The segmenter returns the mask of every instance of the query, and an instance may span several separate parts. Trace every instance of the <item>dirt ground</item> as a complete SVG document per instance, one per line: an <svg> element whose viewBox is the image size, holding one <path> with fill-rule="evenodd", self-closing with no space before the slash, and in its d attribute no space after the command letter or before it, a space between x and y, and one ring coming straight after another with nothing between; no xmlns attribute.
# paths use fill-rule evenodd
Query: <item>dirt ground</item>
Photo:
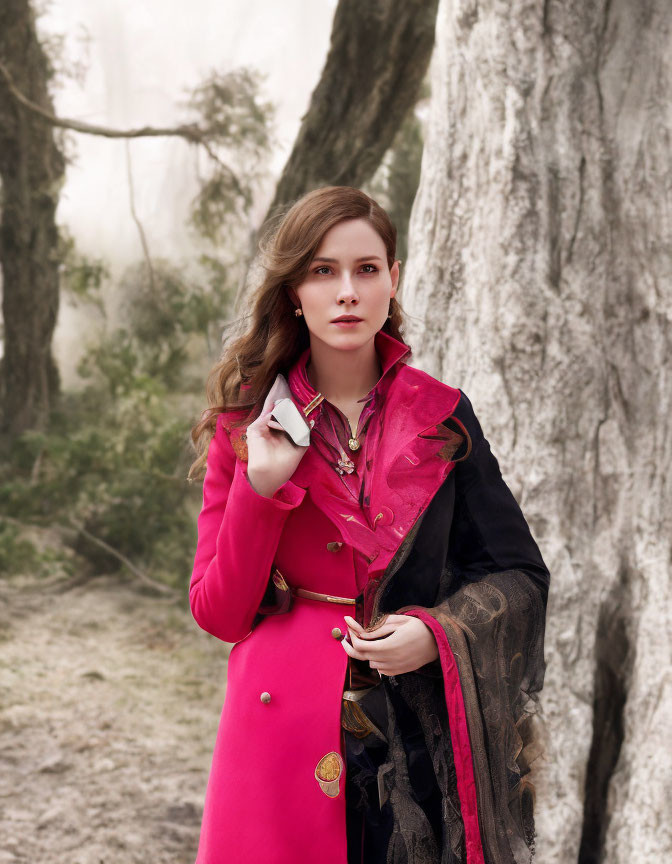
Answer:
<svg viewBox="0 0 672 864"><path fill-rule="evenodd" d="M194 864L207 778L224 696L228 645L200 630L191 617L186 594L172 601L152 596L117 578L101 577L65 591L26 579L0 580L0 864L141 864Z"/></svg>

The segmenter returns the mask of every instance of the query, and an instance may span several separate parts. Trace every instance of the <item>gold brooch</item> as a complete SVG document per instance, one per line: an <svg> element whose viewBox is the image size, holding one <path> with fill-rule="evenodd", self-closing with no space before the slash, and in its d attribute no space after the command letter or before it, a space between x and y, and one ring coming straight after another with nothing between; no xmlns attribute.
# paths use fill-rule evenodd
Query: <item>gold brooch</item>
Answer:
<svg viewBox="0 0 672 864"><path fill-rule="evenodd" d="M337 797L339 793L339 779L344 769L344 765L341 755L335 751L331 751L322 757L317 764L315 771L315 777L323 792L329 797Z"/></svg>

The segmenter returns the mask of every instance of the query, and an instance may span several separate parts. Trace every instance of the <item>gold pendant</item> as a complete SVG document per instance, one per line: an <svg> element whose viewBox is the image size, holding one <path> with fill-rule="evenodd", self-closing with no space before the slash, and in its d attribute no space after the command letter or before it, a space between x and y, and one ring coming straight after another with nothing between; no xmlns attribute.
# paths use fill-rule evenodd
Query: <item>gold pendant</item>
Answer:
<svg viewBox="0 0 672 864"><path fill-rule="evenodd" d="M360 445L359 441L355 437L351 437L348 443L351 450L355 451L359 449Z"/></svg>

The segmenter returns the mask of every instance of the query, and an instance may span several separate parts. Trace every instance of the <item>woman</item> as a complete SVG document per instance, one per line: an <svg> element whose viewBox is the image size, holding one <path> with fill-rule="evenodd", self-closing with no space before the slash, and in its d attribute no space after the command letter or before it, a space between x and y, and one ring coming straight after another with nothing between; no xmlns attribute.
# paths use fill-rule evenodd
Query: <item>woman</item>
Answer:
<svg viewBox="0 0 672 864"><path fill-rule="evenodd" d="M195 622L219 639L235 643L229 656L226 693L207 787L197 864L413 862L417 864L521 864L531 859L534 837L528 762L533 748L530 705L544 681L543 635L549 574L523 515L503 479L466 394L406 364L410 350L401 337L402 314L395 296L399 277L395 228L378 204L358 189L328 186L309 193L291 207L266 248L265 278L255 298L250 329L227 348L208 381L210 408L192 433L207 464L189 598ZM309 447L296 446L272 417L271 386L279 372L286 376L293 400L311 428Z"/></svg>

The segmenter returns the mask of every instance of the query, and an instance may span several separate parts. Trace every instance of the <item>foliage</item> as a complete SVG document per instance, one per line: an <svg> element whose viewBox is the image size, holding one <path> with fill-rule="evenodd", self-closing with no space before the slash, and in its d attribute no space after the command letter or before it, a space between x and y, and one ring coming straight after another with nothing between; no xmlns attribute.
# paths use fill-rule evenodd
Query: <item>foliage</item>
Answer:
<svg viewBox="0 0 672 864"><path fill-rule="evenodd" d="M27 535L31 529L16 523L11 523L0 518L0 574L11 576L28 574L32 577L43 578L52 576L56 572L67 577L74 575L73 554L59 545L48 545L42 544L40 549Z"/></svg>
<svg viewBox="0 0 672 864"><path fill-rule="evenodd" d="M0 521L0 573L8 573L14 571L23 572L34 570L39 560L37 551L32 543L20 537L20 528L5 521Z"/></svg>
<svg viewBox="0 0 672 864"><path fill-rule="evenodd" d="M69 296L74 305L80 305L86 303L97 306L104 313L101 289L104 280L109 278L109 269L101 259L92 259L85 256L77 249L74 239L66 228L60 226L59 231L57 255L60 263L59 278L60 289Z"/></svg>
<svg viewBox="0 0 672 864"><path fill-rule="evenodd" d="M195 121L203 132L200 139L209 156L209 176L201 180L199 192L192 203L191 224L201 236L220 244L232 239L253 203L253 190L266 173L265 160L276 142L270 129L274 114L273 104L260 99L259 92L263 77L255 70L241 68L225 73L213 72L189 94L183 104L193 115Z"/></svg>
<svg viewBox="0 0 672 864"><path fill-rule="evenodd" d="M98 308L103 334L87 344L78 367L83 387L61 394L48 420L48 431L30 431L3 444L0 465L0 514L38 526L65 524L78 530L77 551L88 557L97 570L117 570L122 563L170 583L180 582L191 569L199 493L187 486L186 474L193 457L187 435L195 419L188 407L201 404L205 369L218 351L223 318L245 269L256 183L265 176L267 157L276 141L271 138L272 105L259 97L261 76L244 68L224 74L214 71L185 96L188 120L180 124L206 168L188 220L200 247L210 250L191 265L196 275L165 261L147 260L127 270L111 296L117 305L114 327L110 330L104 290L111 277L107 262L82 255L66 228L59 227L59 286L74 305ZM56 87L68 76L82 84L88 65L88 33L79 30L79 63L71 60L72 37L41 35L47 81ZM0 565L14 572L49 564L48 557L4 525L0 534ZM38 17L49 9L49 0L42 0L35 9ZM56 139L66 133L55 128Z"/></svg>
<svg viewBox="0 0 672 864"><path fill-rule="evenodd" d="M214 326L213 308L229 299L223 287L217 294L210 285L186 284L179 271L165 262L153 265L151 275L145 263L128 269L119 286L123 298L119 325L87 348L78 370L87 384L78 392L65 393L51 417L48 432L27 432L15 440L7 462L0 464L0 513L40 525L59 524L85 528L78 536L77 551L86 556L98 572L118 570L124 557L150 577L178 586L191 570L195 545L194 509L200 494L186 482L186 472L193 457L187 436L193 420L184 404L192 385L185 375L191 338ZM16 569L30 552L7 537L2 543L0 553Z"/></svg>

